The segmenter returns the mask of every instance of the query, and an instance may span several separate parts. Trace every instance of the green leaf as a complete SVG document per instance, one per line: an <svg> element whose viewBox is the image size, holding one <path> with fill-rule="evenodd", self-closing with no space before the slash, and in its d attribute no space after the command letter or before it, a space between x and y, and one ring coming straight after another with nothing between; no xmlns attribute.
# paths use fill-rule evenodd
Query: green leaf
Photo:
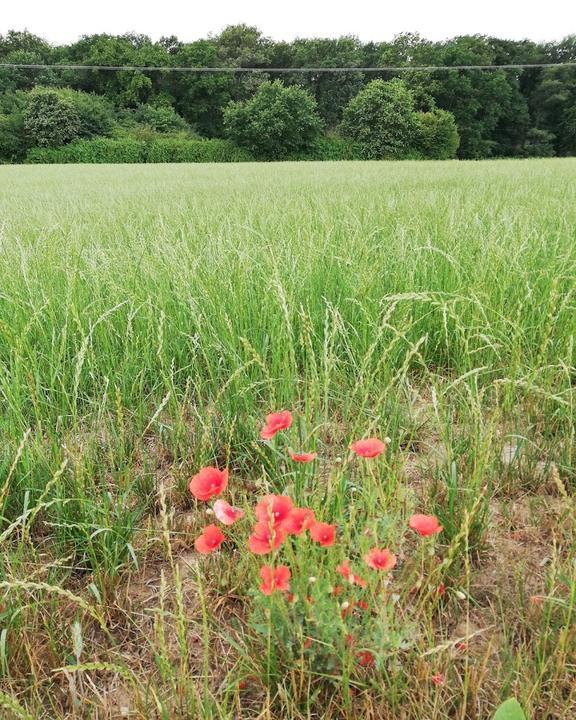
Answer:
<svg viewBox="0 0 576 720"><path fill-rule="evenodd" d="M500 705L495 714L493 720L526 720L526 716L517 700L513 698L510 698Z"/></svg>

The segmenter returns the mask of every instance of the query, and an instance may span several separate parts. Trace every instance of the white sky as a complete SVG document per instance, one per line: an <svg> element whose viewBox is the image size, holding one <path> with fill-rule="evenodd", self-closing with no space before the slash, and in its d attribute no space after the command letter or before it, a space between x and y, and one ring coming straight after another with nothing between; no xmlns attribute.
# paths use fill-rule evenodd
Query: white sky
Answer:
<svg viewBox="0 0 576 720"><path fill-rule="evenodd" d="M478 33L513 39L555 40L576 32L576 2L569 0L287 0L282 2L271 0L199 0L100 0L84 2L79 0L0 0L0 34L10 29L27 29L55 44L72 42L82 35L104 32L118 34L130 31L147 34L156 40L163 35L177 35L181 40L189 41L217 33L227 25L244 22L258 27L264 34L277 40L290 40L296 37L335 37L352 33L364 41L391 40L395 34L406 31L417 32L430 40L440 40L457 35Z"/></svg>

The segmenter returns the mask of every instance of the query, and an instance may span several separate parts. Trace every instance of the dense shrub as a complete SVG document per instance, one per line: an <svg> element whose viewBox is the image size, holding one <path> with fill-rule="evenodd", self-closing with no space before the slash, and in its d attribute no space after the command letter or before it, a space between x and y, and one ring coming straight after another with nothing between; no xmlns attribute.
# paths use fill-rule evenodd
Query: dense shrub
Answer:
<svg viewBox="0 0 576 720"><path fill-rule="evenodd" d="M248 161L254 159L248 152L229 141L217 139L192 140L168 138L154 140L148 144L146 150L146 161L153 163L167 163L190 162L198 163L239 162Z"/></svg>
<svg viewBox="0 0 576 720"><path fill-rule="evenodd" d="M360 158L359 150L352 142L336 135L319 136L310 148L303 152L297 153L293 153L283 159L290 161L333 161L352 160Z"/></svg>
<svg viewBox="0 0 576 720"><path fill-rule="evenodd" d="M424 158L435 159L447 159L454 158L459 146L460 140L454 117L451 113L440 109L434 110L417 114L419 126L416 141L416 147Z"/></svg>
<svg viewBox="0 0 576 720"><path fill-rule="evenodd" d="M136 163L145 162L145 143L129 139L122 139L97 138L89 140L82 140L57 148L33 148L27 153L26 161L30 163Z"/></svg>
<svg viewBox="0 0 576 720"><path fill-rule="evenodd" d="M57 147L81 138L110 135L114 127L114 108L106 98L65 88L49 88L37 87L29 92L8 92L0 95L0 159L9 160L17 160L23 157L27 148L31 146L48 147Z"/></svg>
<svg viewBox="0 0 576 720"><path fill-rule="evenodd" d="M27 139L24 127L24 118L23 113L26 94L22 92L0 94L0 162L19 162L25 155L27 144Z"/></svg>
<svg viewBox="0 0 576 720"><path fill-rule="evenodd" d="M418 126L413 95L404 83L397 78L389 82L378 80L372 81L351 100L344 110L341 128L342 135L356 144L363 159L405 158L413 149L418 132Z"/></svg>
<svg viewBox="0 0 576 720"><path fill-rule="evenodd" d="M315 142L310 154L311 158L315 160L328 161L351 160L356 159L360 157L360 151L352 142L336 135L330 135L320 138Z"/></svg>
<svg viewBox="0 0 576 720"><path fill-rule="evenodd" d="M109 136L113 131L115 124L114 108L111 102L106 98L95 94L65 88L51 91L57 93L60 98L70 103L75 109L80 121L79 137L84 138L99 136Z"/></svg>
<svg viewBox="0 0 576 720"><path fill-rule="evenodd" d="M32 144L41 147L55 147L66 144L80 137L81 123L80 116L70 99L62 96L57 90L37 87L29 93L28 101L23 113L24 127L27 136Z"/></svg>
<svg viewBox="0 0 576 720"><path fill-rule="evenodd" d="M173 133L183 131L189 131L190 127L184 118L181 117L171 106L163 105L158 106L143 104L138 107L134 113L134 117L138 123L159 133Z"/></svg>
<svg viewBox="0 0 576 720"><path fill-rule="evenodd" d="M281 81L262 83L252 98L244 102L233 102L228 105L224 113L224 125L228 137L238 145L245 148L258 157L269 159L281 159L310 151L321 133L323 124L318 114L316 102L307 91L297 86L285 87Z"/></svg>
<svg viewBox="0 0 576 720"><path fill-rule="evenodd" d="M237 147L228 141L216 139L210 140L191 140L167 138L146 142L127 138L121 139L96 138L91 140L82 140L57 148L31 148L25 160L30 163L168 163L189 162L194 163L239 162L252 160L251 156L244 150Z"/></svg>
<svg viewBox="0 0 576 720"><path fill-rule="evenodd" d="M11 162L19 160L22 156L24 150L21 131L22 125L22 117L14 114L5 115L0 113L0 162Z"/></svg>

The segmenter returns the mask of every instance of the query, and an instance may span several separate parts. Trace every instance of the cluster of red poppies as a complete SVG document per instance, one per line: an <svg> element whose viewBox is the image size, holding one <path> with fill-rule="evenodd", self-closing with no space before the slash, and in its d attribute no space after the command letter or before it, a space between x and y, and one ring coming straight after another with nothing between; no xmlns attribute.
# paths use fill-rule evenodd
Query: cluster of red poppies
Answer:
<svg viewBox="0 0 576 720"><path fill-rule="evenodd" d="M289 535L300 535L307 530L313 541L324 547L334 545L336 525L319 521L311 509L296 507L290 497L283 495L266 495L255 505L256 522L248 539L248 547L254 554L264 555L278 549ZM229 475L227 470L220 470L214 467L204 467L193 477L189 486L190 491L197 500L206 501L221 494L227 487ZM284 565L275 566L264 565L260 571L262 593L269 595L275 591L288 592L291 574L289 568ZM395 555L387 548L374 547L363 558L369 568L380 571L388 571L395 567L397 560ZM226 538L217 525L210 523L196 540L195 547L198 552L207 554L217 549ZM262 439L270 440L280 431L288 429L292 423L292 414L287 410L268 415L260 434ZM387 442L374 437L353 442L349 448L357 455L364 458L374 458L386 451ZM245 515L244 511L219 498L214 504L213 511L218 521L225 525L231 525ZM417 514L412 516L409 523L410 527L422 536L432 535L443 530L435 516ZM364 587L367 582L352 571L346 559L336 570L347 582ZM293 461L303 463L312 462L318 455L313 452L294 452L290 449L289 454Z"/></svg>

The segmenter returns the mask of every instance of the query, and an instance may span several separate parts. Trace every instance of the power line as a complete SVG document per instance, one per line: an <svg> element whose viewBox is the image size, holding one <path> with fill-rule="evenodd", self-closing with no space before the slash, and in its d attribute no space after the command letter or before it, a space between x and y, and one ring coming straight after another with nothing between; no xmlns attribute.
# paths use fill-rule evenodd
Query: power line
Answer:
<svg viewBox="0 0 576 720"><path fill-rule="evenodd" d="M524 63L512 64L433 66L396 66L374 67L266 67L259 68L243 67L205 67L191 66L187 67L169 66L131 66L87 65L60 65L0 63L0 68L9 69L38 70L70 70L105 71L162 72L201 73L317 73L344 73L357 72L368 73L425 71L430 72L461 70L484 70L488 71L503 70L515 70L541 68L576 67L576 62L555 63Z"/></svg>

